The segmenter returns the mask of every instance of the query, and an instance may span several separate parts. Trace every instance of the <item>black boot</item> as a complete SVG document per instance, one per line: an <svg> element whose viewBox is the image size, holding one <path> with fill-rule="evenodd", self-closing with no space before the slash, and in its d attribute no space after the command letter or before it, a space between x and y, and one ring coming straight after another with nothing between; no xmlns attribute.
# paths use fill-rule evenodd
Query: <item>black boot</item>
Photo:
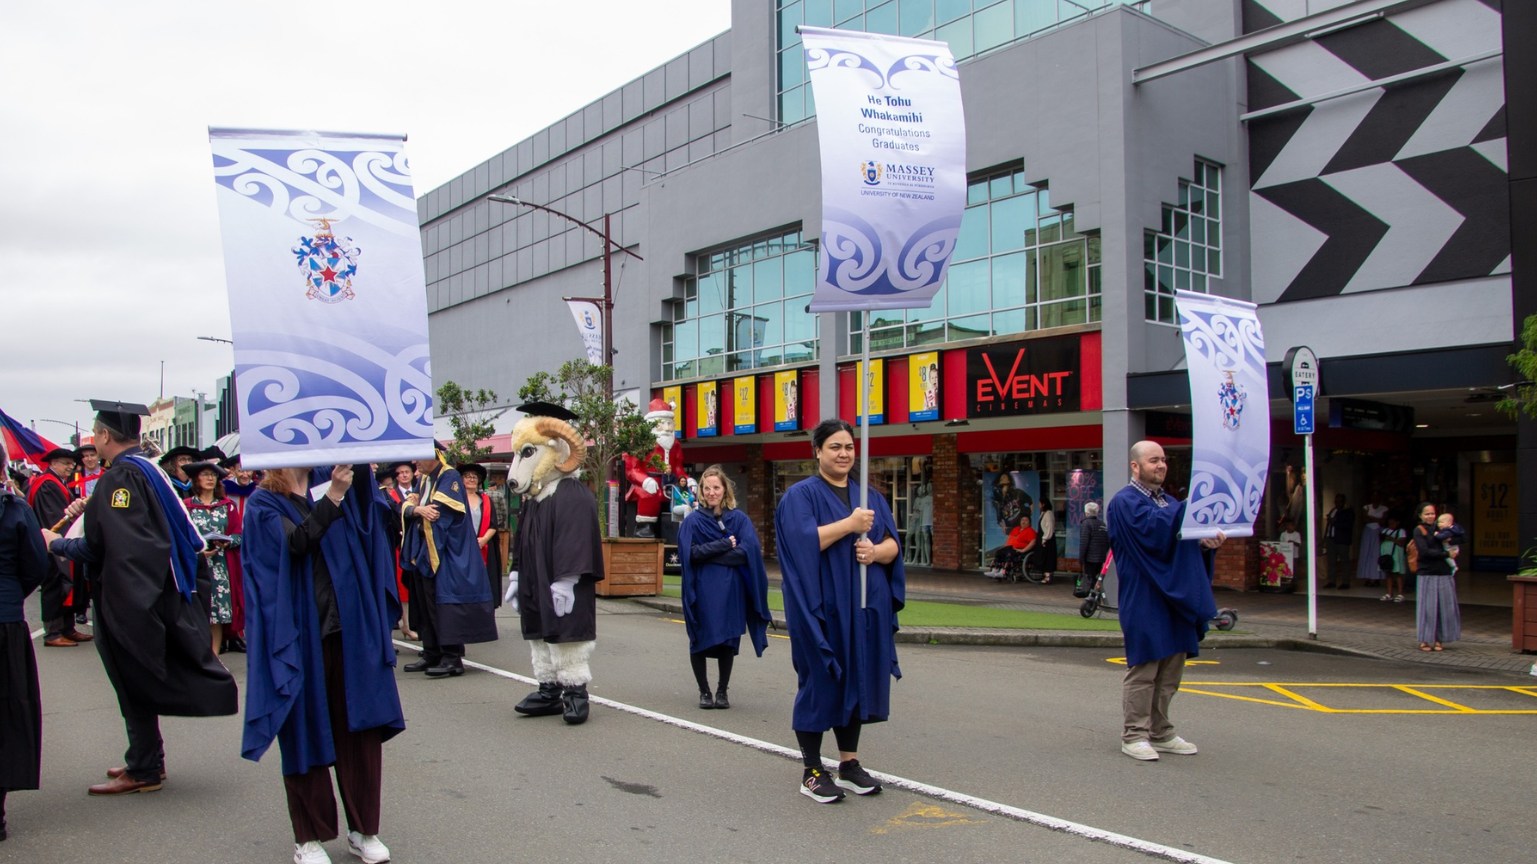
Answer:
<svg viewBox="0 0 1537 864"><path fill-rule="evenodd" d="M700 690L699 701L699 708L704 709L712 709L718 707L711 693L708 689Z"/></svg>
<svg viewBox="0 0 1537 864"><path fill-rule="evenodd" d="M727 694L727 688L723 686L718 688L714 698L714 708L724 710L731 708Z"/></svg>
<svg viewBox="0 0 1537 864"><path fill-rule="evenodd" d="M515 706L514 710L519 713L530 716L548 716L562 712L561 686L555 682L541 682L537 691L531 693Z"/></svg>
<svg viewBox="0 0 1537 864"><path fill-rule="evenodd" d="M589 711L589 702L586 684L564 688L561 698L563 709L563 718L569 725L578 725L583 723L588 719Z"/></svg>

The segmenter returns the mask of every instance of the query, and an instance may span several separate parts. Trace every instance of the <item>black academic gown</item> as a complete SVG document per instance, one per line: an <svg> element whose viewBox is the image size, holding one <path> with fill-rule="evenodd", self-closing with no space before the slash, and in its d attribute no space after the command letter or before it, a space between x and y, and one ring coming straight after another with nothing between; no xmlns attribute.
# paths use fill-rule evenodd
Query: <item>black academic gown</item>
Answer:
<svg viewBox="0 0 1537 864"><path fill-rule="evenodd" d="M22 498L0 489L0 790L36 789L39 785L42 744L42 718L39 681L31 636L23 612L23 601L44 579L49 557L43 546L37 520Z"/></svg>
<svg viewBox="0 0 1537 864"><path fill-rule="evenodd" d="M62 520L65 510L75 497L63 481L51 472L47 472L35 478L27 498L40 526L50 528ZM64 559L50 555L48 572L41 586L40 602L44 625L50 628L50 636L54 624L61 621L70 612L65 604L73 587L72 568ZM63 633L74 631L73 621L64 621Z"/></svg>
<svg viewBox="0 0 1537 864"><path fill-rule="evenodd" d="M237 696L234 678L212 653L210 628L204 605L195 598L189 602L179 593L170 563L171 545L168 518L143 472L125 461L136 449L121 455L103 475L85 508L85 539L94 563L95 644L124 713L181 716L222 716L237 713Z"/></svg>
<svg viewBox="0 0 1537 864"><path fill-rule="evenodd" d="M573 479L566 479L542 502L528 496L522 506L516 538L516 558L519 562L518 602L523 639L556 643L590 641L596 638L596 583L604 578L596 502L592 492ZM579 576L574 587L575 601L571 612L558 618L551 608L550 584L567 576Z"/></svg>

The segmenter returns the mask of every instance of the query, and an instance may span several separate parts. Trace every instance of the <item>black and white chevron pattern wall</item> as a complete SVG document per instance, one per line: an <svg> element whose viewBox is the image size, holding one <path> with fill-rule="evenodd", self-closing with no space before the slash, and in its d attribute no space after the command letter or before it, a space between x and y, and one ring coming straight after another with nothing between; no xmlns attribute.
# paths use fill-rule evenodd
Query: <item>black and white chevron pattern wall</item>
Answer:
<svg viewBox="0 0 1537 864"><path fill-rule="evenodd" d="M1253 299L1259 303L1274 303L1508 273L1511 265L1500 0L1443 0L1250 57L1248 61L1249 113L1304 100L1300 106L1249 120ZM1345 3L1324 0L1244 0L1244 28L1252 32ZM1336 98L1318 98L1385 81ZM1411 73L1442 65L1448 68L1417 76Z"/></svg>

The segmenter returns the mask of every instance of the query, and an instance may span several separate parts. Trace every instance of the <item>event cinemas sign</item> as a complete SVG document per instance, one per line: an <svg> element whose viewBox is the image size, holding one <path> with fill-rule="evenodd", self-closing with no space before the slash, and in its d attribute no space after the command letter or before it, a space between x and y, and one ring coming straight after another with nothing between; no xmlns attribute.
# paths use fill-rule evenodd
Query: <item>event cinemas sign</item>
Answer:
<svg viewBox="0 0 1537 864"><path fill-rule="evenodd" d="M996 344L970 349L967 355L967 417L972 418L1074 412L1081 410L1080 375L1080 340L1077 335Z"/></svg>

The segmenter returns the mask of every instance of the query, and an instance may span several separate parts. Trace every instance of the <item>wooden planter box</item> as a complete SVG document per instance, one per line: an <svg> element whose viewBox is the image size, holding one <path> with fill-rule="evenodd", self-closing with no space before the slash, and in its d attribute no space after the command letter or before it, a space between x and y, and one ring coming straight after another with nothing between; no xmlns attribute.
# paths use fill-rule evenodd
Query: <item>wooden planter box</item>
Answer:
<svg viewBox="0 0 1537 864"><path fill-rule="evenodd" d="M664 561L662 540L658 539L628 538L613 538L602 541L605 579L595 584L598 596L655 596L661 594Z"/></svg>
<svg viewBox="0 0 1537 864"><path fill-rule="evenodd" d="M1525 653L1537 653L1537 577L1525 576L1507 576L1513 587L1513 618L1512 647L1514 651Z"/></svg>

